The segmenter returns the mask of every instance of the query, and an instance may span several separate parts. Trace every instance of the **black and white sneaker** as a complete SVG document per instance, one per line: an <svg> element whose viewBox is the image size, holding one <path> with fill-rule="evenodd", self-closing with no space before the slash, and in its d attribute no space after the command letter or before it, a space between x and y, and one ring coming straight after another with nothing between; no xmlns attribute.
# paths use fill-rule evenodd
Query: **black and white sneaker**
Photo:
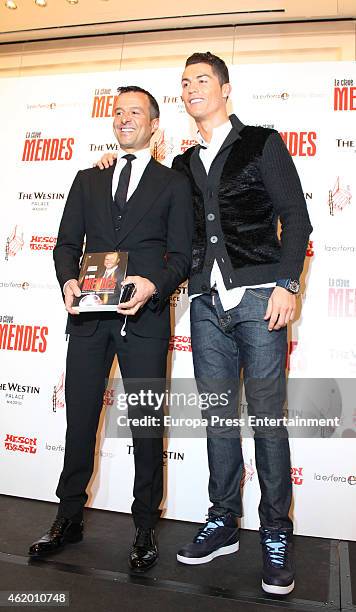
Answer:
<svg viewBox="0 0 356 612"><path fill-rule="evenodd" d="M292 541L292 535L290 532L281 530L272 530L260 528L260 532L263 556L262 588L266 593L280 595L288 595L294 588L293 546Z"/></svg>
<svg viewBox="0 0 356 612"><path fill-rule="evenodd" d="M185 545L178 551L177 560L182 563L191 565L207 563L211 561L216 557L233 553L239 551L239 530L237 526L236 518L228 512L227 514L219 516L210 515L207 519L206 523L201 527L192 542Z"/></svg>

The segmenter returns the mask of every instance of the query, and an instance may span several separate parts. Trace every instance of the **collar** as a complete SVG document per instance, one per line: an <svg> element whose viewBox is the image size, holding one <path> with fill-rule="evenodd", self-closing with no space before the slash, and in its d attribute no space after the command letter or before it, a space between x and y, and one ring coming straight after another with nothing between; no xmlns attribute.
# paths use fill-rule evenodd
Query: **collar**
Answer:
<svg viewBox="0 0 356 612"><path fill-rule="evenodd" d="M145 161L147 164L151 157L151 152L149 147L146 147L146 148L136 151L133 153L137 159L143 162ZM119 147L117 154L117 160L119 161L123 156L127 154L128 153Z"/></svg>
<svg viewBox="0 0 356 612"><path fill-rule="evenodd" d="M224 141L231 130L232 126L230 119L222 124L214 128L213 127L212 137L210 143L206 142L198 131L197 135L197 139L200 145L205 148L209 148L209 146L216 146L219 142L220 146Z"/></svg>
<svg viewBox="0 0 356 612"><path fill-rule="evenodd" d="M242 130L245 126L235 114L231 114L229 117L229 118L234 129L237 130L238 133L242 131Z"/></svg>

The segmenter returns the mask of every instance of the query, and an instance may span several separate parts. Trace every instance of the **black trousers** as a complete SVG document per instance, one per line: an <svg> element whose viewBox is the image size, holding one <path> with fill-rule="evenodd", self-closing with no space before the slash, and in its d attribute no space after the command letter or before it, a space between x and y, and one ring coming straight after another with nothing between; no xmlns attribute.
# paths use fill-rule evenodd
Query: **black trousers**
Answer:
<svg viewBox="0 0 356 612"><path fill-rule="evenodd" d="M111 315L101 319L95 333L88 337L70 336L68 349L65 386L67 425L64 465L59 481L56 493L60 500L58 515L79 520L88 497L86 489L93 471L97 428L102 407L105 382L116 351L126 393L147 388L147 379L155 379L155 390L165 390L166 364L169 339L138 337L130 329L130 321L128 321L126 338L120 335L123 318L116 315ZM135 471L132 511L135 526L154 527L160 515L159 506L163 493L163 450L162 429L155 427L151 432L143 428L131 429L133 436ZM145 415L145 409L140 406L129 411L129 416ZM161 416L161 411L153 413Z"/></svg>

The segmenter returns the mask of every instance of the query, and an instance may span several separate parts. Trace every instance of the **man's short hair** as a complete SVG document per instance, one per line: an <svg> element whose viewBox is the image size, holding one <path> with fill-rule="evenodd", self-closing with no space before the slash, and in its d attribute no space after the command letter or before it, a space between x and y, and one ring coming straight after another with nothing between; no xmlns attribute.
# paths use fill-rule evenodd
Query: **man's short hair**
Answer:
<svg viewBox="0 0 356 612"><path fill-rule="evenodd" d="M160 114L159 106L156 100L152 94L146 90L138 86L133 85L131 86L121 86L117 88L118 95L131 92L138 93L143 93L148 97L150 106L150 115L151 119L159 118Z"/></svg>
<svg viewBox="0 0 356 612"><path fill-rule="evenodd" d="M204 53L197 52L191 55L186 61L185 67L199 63L204 63L210 65L214 74L218 77L219 82L221 86L226 83L229 83L229 74L228 69L225 63L222 59L208 51Z"/></svg>

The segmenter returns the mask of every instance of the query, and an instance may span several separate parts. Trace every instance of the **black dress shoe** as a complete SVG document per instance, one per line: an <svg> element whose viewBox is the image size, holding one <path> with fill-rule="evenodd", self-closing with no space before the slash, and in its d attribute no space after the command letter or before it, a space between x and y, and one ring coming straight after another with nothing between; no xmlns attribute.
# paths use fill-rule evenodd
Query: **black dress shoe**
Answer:
<svg viewBox="0 0 356 612"><path fill-rule="evenodd" d="M154 528L145 528L137 527L136 533L129 559L129 565L131 569L139 572L143 572L149 569L157 562L158 556L158 551L155 539Z"/></svg>
<svg viewBox="0 0 356 612"><path fill-rule="evenodd" d="M49 530L38 540L31 545L29 549L29 555L34 557L43 555L54 552L64 547L68 543L73 543L82 540L83 536L83 522L74 522L69 519L61 517L57 517Z"/></svg>

